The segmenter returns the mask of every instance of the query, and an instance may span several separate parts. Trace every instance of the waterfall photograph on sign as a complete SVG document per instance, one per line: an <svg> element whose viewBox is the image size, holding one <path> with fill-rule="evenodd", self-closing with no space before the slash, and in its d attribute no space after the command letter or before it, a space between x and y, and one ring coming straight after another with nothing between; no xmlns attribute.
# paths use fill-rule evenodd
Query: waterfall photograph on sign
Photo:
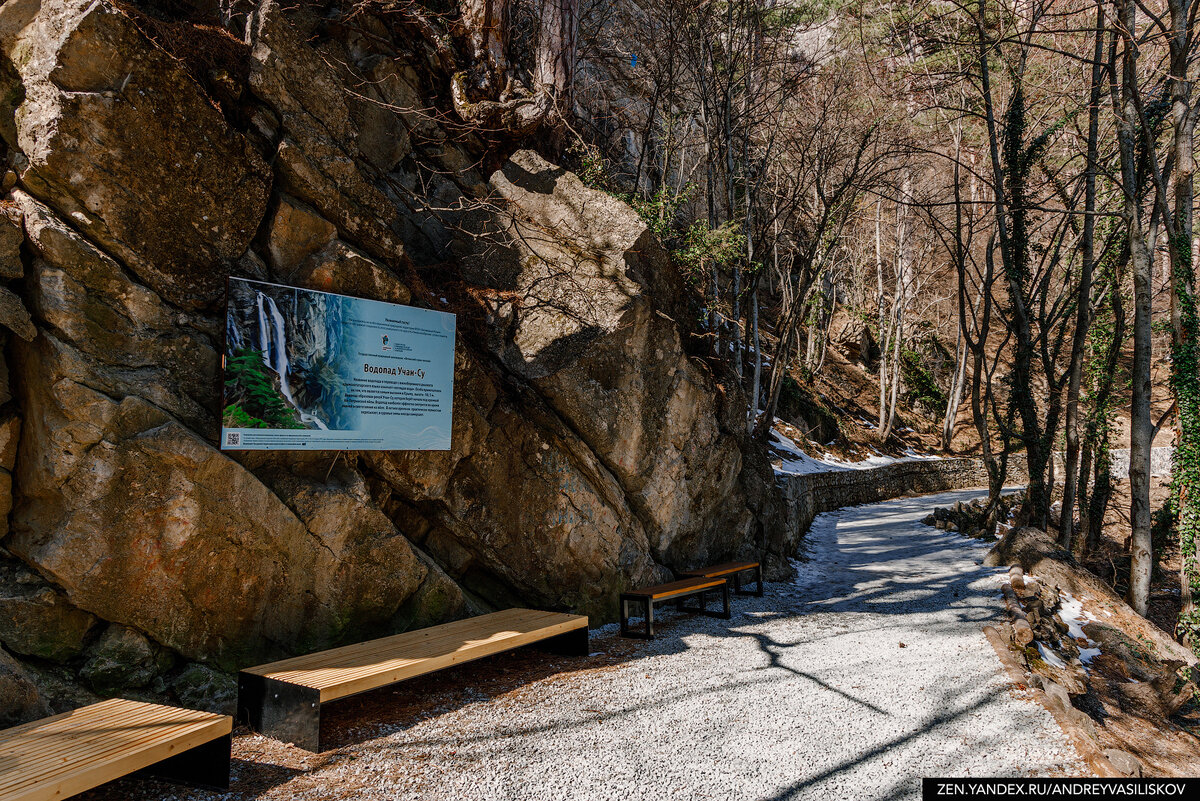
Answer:
<svg viewBox="0 0 1200 801"><path fill-rule="evenodd" d="M455 319L452 314L231 277L228 283L222 447L229 449L317 449L442 450L449 449Z"/></svg>

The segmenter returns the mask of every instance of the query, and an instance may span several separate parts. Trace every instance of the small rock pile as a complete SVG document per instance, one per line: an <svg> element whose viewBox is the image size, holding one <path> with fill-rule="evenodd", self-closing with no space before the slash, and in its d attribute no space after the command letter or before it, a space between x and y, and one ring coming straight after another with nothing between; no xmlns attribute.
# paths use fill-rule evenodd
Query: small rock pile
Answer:
<svg viewBox="0 0 1200 801"><path fill-rule="evenodd" d="M1012 638L1019 648L1035 648L1036 656L1030 655L1030 662L1036 665L1038 673L1052 680L1066 689L1070 695L1086 694L1086 674L1080 649L1094 644L1085 639L1081 641L1071 636L1070 627L1061 614L1063 601L1058 588L1023 572L1021 567L1013 566L1009 573L1009 580L1002 589L1006 606L1012 619Z"/></svg>
<svg viewBox="0 0 1200 801"><path fill-rule="evenodd" d="M1103 708L1107 701L1148 721L1165 722L1193 697L1196 687L1179 676L1183 661L1156 659L1142 644L1083 610L1079 600L1048 582L1024 573L1021 567L1013 565L1002 591L1011 622L1006 632L1018 651L1023 654L1031 684L1044 692L1050 704L1072 726L1086 735L1091 741L1100 742L1096 721L1080 707ZM1122 749L1106 748L1101 752L1117 771L1127 776L1141 776L1143 765L1138 758Z"/></svg>
<svg viewBox="0 0 1200 801"><path fill-rule="evenodd" d="M951 507L940 507L924 518L923 523L944 530L959 532L969 537L986 541L995 541L1006 530L1012 526L1012 520L1023 499L1023 494L1002 495L989 511L986 499L982 498L966 502L958 502Z"/></svg>

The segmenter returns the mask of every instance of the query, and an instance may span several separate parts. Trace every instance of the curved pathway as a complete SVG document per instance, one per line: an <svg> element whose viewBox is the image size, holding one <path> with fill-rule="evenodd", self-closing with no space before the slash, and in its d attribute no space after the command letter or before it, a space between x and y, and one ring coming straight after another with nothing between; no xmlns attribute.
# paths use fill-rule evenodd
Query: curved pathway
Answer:
<svg viewBox="0 0 1200 801"><path fill-rule="evenodd" d="M528 670L535 660L459 668L454 691L434 683L397 690L408 699L394 702L423 712L403 723L381 714L373 724L359 724L342 748L308 763L303 771L280 770L275 781L246 793L264 769L253 762L271 758L263 737L239 737L234 756L243 758L232 797L282 799L735 799L867 799L920 798L920 776L1088 775L1048 712L1012 689L980 627L1000 614L998 572L979 566L986 547L918 523L933 506L975 497L978 491L962 491L845 509L818 517L807 538L809 557L794 583L769 585L767 598L735 599L733 621L691 617L668 620L656 642L634 645L616 638L611 626L596 632L593 657L565 662L566 671L521 677L493 692L475 671Z"/></svg>

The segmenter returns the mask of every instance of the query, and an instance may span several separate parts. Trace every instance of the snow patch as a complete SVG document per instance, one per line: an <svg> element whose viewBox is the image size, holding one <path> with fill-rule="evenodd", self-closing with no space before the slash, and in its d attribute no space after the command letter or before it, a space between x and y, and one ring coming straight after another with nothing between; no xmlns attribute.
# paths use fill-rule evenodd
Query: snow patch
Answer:
<svg viewBox="0 0 1200 801"><path fill-rule="evenodd" d="M1093 614L1083 609L1081 601L1076 598L1066 591L1060 590L1060 608L1057 614L1062 621L1068 626L1070 636L1077 641L1083 640L1086 644L1086 648L1081 646L1079 655L1080 661L1087 666L1095 657L1100 655L1101 651L1096 642L1086 635L1082 627L1088 623L1099 621Z"/></svg>
<svg viewBox="0 0 1200 801"><path fill-rule="evenodd" d="M771 432L770 444L773 449L781 454L780 462L774 469L777 476L805 475L823 472L871 469L901 462L941 460L945 457L915 453L911 448L904 450L904 456L898 457L884 455L872 447L875 455L859 461L847 461L827 452L818 457L811 456L799 448L794 441L773 428Z"/></svg>

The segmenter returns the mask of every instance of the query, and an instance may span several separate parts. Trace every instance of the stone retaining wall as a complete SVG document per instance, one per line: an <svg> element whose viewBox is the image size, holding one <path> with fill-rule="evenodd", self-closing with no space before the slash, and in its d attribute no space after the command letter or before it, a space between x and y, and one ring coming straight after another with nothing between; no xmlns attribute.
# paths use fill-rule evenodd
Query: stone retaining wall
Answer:
<svg viewBox="0 0 1200 801"><path fill-rule="evenodd" d="M957 489L987 486L988 479L983 460L975 457L952 458L904 461L867 469L834 470L802 475L778 477L787 505L789 524L805 532L818 514L844 507L876 502L898 497L921 495ZM1023 453L1009 455L1008 483L1025 483L1025 458Z"/></svg>
<svg viewBox="0 0 1200 801"><path fill-rule="evenodd" d="M1168 446L1151 448L1151 475L1158 477L1171 476L1174 447ZM1114 476L1123 477L1128 474L1130 453L1130 449L1113 449L1111 453L1111 469Z"/></svg>
<svg viewBox="0 0 1200 801"><path fill-rule="evenodd" d="M911 496L987 485L987 473L982 460L975 457L953 458L905 461L866 469L833 470L803 475L777 477L787 501L789 527L805 532L816 515L843 507L871 503L903 496ZM1155 476L1169 476L1174 448L1169 447L1152 448L1151 474ZM1009 456L1009 484L1023 484L1027 480L1025 454L1016 453ZM1120 478L1128 472L1129 449L1116 449L1112 451L1113 475ZM1062 453L1056 453L1057 467L1056 474L1061 478Z"/></svg>

